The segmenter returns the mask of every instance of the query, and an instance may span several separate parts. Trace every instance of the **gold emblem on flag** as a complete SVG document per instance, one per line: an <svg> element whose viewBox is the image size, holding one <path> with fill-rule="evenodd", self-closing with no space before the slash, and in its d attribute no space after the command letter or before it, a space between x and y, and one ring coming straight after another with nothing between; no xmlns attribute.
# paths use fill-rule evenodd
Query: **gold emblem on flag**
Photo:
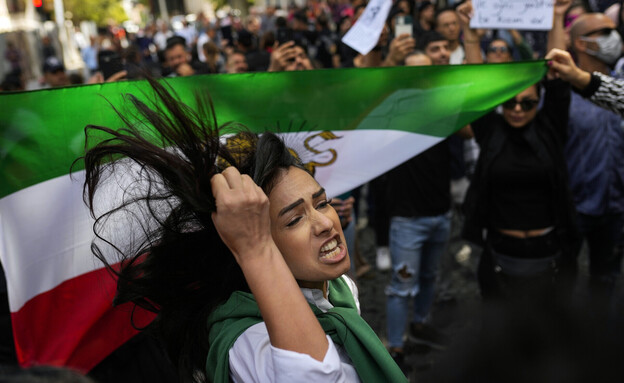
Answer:
<svg viewBox="0 0 624 383"><path fill-rule="evenodd" d="M283 137L290 153L303 164L304 168L314 175L317 167L322 167L332 165L337 159L338 155L337 150L328 146L330 141L336 140L342 138L329 131L322 131L306 136L300 131L295 137L289 136ZM252 144L249 140L249 136L245 136L240 133L226 138L226 144L235 161L242 161L252 148ZM222 169L232 165L219 156L217 162L219 167Z"/></svg>
<svg viewBox="0 0 624 383"><path fill-rule="evenodd" d="M301 161L306 169L314 176L317 167L322 167L331 165L337 160L338 154L334 148L327 147L328 142L334 140L342 138L329 131L323 131L311 135L304 138L302 142L297 139L295 143L288 139L286 143L292 155Z"/></svg>

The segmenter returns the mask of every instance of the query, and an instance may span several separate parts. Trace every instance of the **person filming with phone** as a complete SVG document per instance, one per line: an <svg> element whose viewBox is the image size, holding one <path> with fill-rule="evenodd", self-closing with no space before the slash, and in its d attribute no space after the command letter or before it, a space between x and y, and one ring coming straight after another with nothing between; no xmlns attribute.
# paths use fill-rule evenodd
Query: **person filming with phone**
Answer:
<svg viewBox="0 0 624 383"><path fill-rule="evenodd" d="M312 70L314 68L306 52L302 46L297 44L295 41L288 41L282 44L275 43L273 52L271 53L270 64L268 70L269 72L282 71L289 71Z"/></svg>

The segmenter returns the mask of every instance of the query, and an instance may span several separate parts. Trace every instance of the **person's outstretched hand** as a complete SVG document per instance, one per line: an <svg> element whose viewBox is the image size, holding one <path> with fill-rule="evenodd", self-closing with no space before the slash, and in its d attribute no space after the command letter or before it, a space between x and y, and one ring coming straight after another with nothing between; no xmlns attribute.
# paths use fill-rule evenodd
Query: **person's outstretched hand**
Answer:
<svg viewBox="0 0 624 383"><path fill-rule="evenodd" d="M462 30L465 29L470 29L470 22L474 14L473 4L472 6L472 0L468 0L463 2L457 7L456 12L458 16Z"/></svg>
<svg viewBox="0 0 624 383"><path fill-rule="evenodd" d="M269 72L278 71L283 71L295 58L297 53L295 49L295 41L289 41L280 45L278 42L275 42L273 50L270 57L270 64L268 70Z"/></svg>
<svg viewBox="0 0 624 383"><path fill-rule="evenodd" d="M388 55L385 62L385 66L394 66L401 65L404 61L407 55L415 49L416 43L415 39L411 35L407 34L403 34L396 37L391 41L389 49Z"/></svg>
<svg viewBox="0 0 624 383"><path fill-rule="evenodd" d="M564 15L567 10L570 6L572 2L572 0L556 0L554 6L554 15Z"/></svg>
<svg viewBox="0 0 624 383"><path fill-rule="evenodd" d="M88 79L87 84L92 84L108 82L114 82L122 80L125 80L128 72L126 70L122 70L111 75L109 78L105 80L103 74L99 71L97 72Z"/></svg>
<svg viewBox="0 0 624 383"><path fill-rule="evenodd" d="M591 78L591 74L578 68L571 56L567 51L554 48L545 57L546 60L552 60L548 62L550 68L548 74L548 78L552 79L555 78L559 78L570 83L570 84L579 89L585 88L590 82Z"/></svg>

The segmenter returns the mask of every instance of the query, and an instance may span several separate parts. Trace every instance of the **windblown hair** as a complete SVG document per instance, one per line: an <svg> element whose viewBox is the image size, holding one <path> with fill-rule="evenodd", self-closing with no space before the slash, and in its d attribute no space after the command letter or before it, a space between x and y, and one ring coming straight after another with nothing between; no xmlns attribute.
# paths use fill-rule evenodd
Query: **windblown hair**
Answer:
<svg viewBox="0 0 624 383"><path fill-rule="evenodd" d="M149 79L156 101L148 105L133 95L126 95L133 111L128 114L115 109L125 126L119 130L91 125L85 128L86 140L84 199L95 219L94 230L97 239L92 243L92 251L118 279L114 305L130 302L158 314L149 327L164 340L169 356L178 369L182 382L206 382L205 365L209 346L207 319L210 313L236 290L249 291L242 272L230 251L219 237L211 218L216 206L210 183L211 177L230 165L247 174L268 194L278 178L281 170L293 166L304 169L299 161L292 156L282 140L271 132L256 136L235 123L219 128L209 97L196 95L196 111L180 101L165 86ZM227 141L220 139L220 128L238 129L239 133ZM110 200L111 188L120 196L104 207L100 206Z"/></svg>

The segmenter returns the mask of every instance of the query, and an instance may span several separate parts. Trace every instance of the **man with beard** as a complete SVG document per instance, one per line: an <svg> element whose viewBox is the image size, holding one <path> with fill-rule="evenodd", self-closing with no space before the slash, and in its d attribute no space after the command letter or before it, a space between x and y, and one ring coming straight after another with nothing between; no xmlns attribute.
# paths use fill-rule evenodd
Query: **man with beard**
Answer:
<svg viewBox="0 0 624 383"><path fill-rule="evenodd" d="M164 53L165 65L163 76L166 72L166 77L188 76L196 74L200 74L207 73L208 71L204 63L193 61L190 53L187 49L186 43L184 38L180 36L173 36L167 40L167 45Z"/></svg>
<svg viewBox="0 0 624 383"><path fill-rule="evenodd" d="M441 33L434 31L424 33L419 42L419 49L423 51L431 60L433 65L448 65L450 62L450 55L449 42Z"/></svg>

